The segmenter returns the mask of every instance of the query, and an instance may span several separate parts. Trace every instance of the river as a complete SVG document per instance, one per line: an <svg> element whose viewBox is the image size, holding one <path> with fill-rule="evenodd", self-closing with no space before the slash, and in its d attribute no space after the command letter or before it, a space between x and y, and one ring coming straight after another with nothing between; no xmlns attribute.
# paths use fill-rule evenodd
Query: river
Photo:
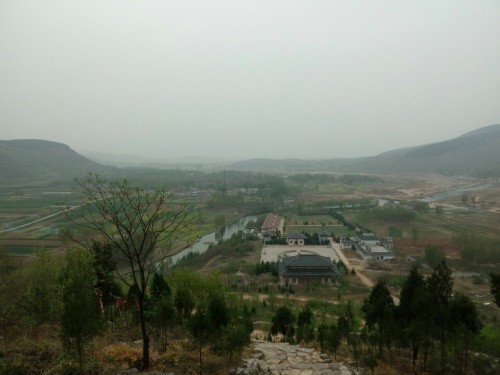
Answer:
<svg viewBox="0 0 500 375"><path fill-rule="evenodd" d="M491 183L484 182L481 182L454 189L438 192L430 196L418 199L419 201L428 202L434 202L439 200L448 198L461 195L468 192L487 188L491 186Z"/></svg>
<svg viewBox="0 0 500 375"><path fill-rule="evenodd" d="M200 238L190 247L183 250L175 255L165 259L166 264L173 265L177 263L182 258L190 253L205 253L211 244L217 244L221 239L226 240L239 231L244 229L247 224L251 221L257 222L257 215L249 215L241 218L224 227L219 231L210 233Z"/></svg>

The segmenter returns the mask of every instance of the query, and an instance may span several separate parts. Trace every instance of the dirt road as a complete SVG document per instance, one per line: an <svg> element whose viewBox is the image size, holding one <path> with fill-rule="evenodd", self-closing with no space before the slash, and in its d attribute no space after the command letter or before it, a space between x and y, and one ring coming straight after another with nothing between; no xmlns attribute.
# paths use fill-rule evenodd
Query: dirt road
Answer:
<svg viewBox="0 0 500 375"><path fill-rule="evenodd" d="M373 281L367 276L363 272L365 271L366 263L365 261L356 262L356 264L350 262L338 245L331 239L330 239L332 246L333 250L336 254L338 259L342 260L342 261L346 266L349 270L354 269L358 277L363 284L369 288L371 288L375 285ZM399 305L399 299L395 296L391 295L392 299L393 297L394 304Z"/></svg>

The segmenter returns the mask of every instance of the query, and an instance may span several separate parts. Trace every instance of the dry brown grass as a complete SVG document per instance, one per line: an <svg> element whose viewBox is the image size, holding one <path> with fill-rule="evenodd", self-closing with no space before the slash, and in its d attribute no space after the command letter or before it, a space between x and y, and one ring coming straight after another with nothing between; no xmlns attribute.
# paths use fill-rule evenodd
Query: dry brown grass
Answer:
<svg viewBox="0 0 500 375"><path fill-rule="evenodd" d="M127 343L122 342L118 342L107 345L101 348L94 348L94 353L95 357L98 361L103 363L110 362L116 364L120 364L121 367L130 367L136 365L141 362L142 354L142 347L135 345L131 345Z"/></svg>
<svg viewBox="0 0 500 375"><path fill-rule="evenodd" d="M170 339L166 352L160 353L152 347L150 353L151 364L150 371L172 372L178 374L194 375L199 374L199 353L197 348L187 338L181 339ZM95 339L92 355L103 368L113 368L117 371L122 371L132 367L139 368L142 356L142 342L138 341L134 343L121 341L110 343L110 336ZM233 356L233 358L221 357L212 354L208 348L202 349L203 373L209 375L221 375L229 373L231 369L238 367L241 361L238 356Z"/></svg>

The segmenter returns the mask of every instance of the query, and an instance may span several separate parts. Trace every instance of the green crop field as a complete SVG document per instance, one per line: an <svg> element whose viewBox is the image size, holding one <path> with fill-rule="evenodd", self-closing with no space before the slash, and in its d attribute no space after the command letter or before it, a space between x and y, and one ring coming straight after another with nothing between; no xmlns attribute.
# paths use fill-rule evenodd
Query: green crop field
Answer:
<svg viewBox="0 0 500 375"><path fill-rule="evenodd" d="M63 205L74 205L79 203L78 197L69 187L59 186L36 186L13 189L9 188L0 188L0 246L9 253L23 255L30 254L35 250L42 247L51 248L58 247L61 243L58 236L59 226L67 221L64 215L58 215L45 219L48 216L61 211ZM27 224L27 226L12 230L8 230L22 226ZM41 219L45 220L34 222Z"/></svg>
<svg viewBox="0 0 500 375"><path fill-rule="evenodd" d="M321 225L323 224L328 225L337 225L338 223L337 219L329 215L294 215L287 219L285 225Z"/></svg>
<svg viewBox="0 0 500 375"><path fill-rule="evenodd" d="M32 254L38 249L44 248L49 249L53 247L36 246L22 245L18 245L10 244L8 245L4 245L3 247L8 253L20 255L27 255Z"/></svg>
<svg viewBox="0 0 500 375"><path fill-rule="evenodd" d="M337 219L329 215L293 215L285 220L285 230L287 233L296 232L303 232L312 234L315 233L319 233L324 231L328 233L333 233L337 236L345 236L349 232L348 228L340 224Z"/></svg>
<svg viewBox="0 0 500 375"><path fill-rule="evenodd" d="M286 225L285 229L287 233L296 232L303 232L312 234L315 233L319 233L324 231L330 234L333 232L337 236L344 236L348 234L349 230L347 227L341 226L318 226L310 225L306 226L302 225Z"/></svg>

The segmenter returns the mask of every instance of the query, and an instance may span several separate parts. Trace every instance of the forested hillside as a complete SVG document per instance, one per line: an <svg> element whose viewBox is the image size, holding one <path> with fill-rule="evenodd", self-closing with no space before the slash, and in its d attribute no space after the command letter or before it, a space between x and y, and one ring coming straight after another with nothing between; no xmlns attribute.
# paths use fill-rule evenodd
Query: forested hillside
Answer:
<svg viewBox="0 0 500 375"><path fill-rule="evenodd" d="M24 179L53 178L63 178L83 176L88 172L94 172L99 173L107 170L107 168L82 156L64 144L50 141L31 139L24 140L0 140L0 175L3 183L15 180Z"/></svg>
<svg viewBox="0 0 500 375"><path fill-rule="evenodd" d="M420 146L389 151L376 156L359 158L341 159L307 160L288 159L284 160L256 159L238 162L232 165L235 169L281 171L323 171L349 173L375 173L408 174L436 173L446 175L464 175L478 177L495 177L500 176L500 125L491 125L450 140Z"/></svg>
<svg viewBox="0 0 500 375"><path fill-rule="evenodd" d="M444 175L461 175L477 177L500 177L500 125L491 125L450 140L420 146L389 151L373 157L324 159L320 160L286 159L253 159L236 162L220 168L228 170L276 172L289 174L301 172L373 173L402 175L436 173ZM79 177L89 172L111 175L115 178L150 175L161 175L160 169L139 167L122 169L102 165L84 157L73 150L69 146L56 142L37 140L12 140L8 141L0 141L0 173L4 181L18 179Z"/></svg>

